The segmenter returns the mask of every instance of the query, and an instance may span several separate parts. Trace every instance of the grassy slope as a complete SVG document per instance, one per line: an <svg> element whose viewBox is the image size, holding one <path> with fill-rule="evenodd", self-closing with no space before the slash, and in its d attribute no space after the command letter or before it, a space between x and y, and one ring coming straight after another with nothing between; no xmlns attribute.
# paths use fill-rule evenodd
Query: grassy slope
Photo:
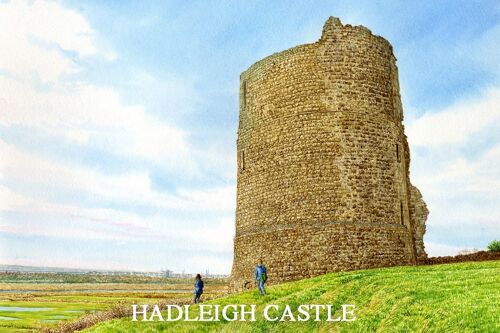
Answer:
<svg viewBox="0 0 500 333"><path fill-rule="evenodd" d="M258 304L258 315L266 304L277 304L295 306L299 304L355 304L357 320L349 323L313 322L268 322L258 317L256 322L219 322L215 323L199 322L131 322L129 317L101 323L85 332L199 332L327 332L460 332L500 332L500 261L481 262L413 267L399 267L330 274L306 280L273 286L269 288L269 295L264 298L259 297L255 290L218 299L210 302L216 304Z"/></svg>

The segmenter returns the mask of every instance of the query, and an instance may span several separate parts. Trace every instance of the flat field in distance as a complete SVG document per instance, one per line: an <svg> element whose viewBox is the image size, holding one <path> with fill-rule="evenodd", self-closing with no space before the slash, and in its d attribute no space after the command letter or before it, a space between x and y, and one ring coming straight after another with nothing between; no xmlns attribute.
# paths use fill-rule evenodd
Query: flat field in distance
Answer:
<svg viewBox="0 0 500 333"><path fill-rule="evenodd" d="M168 278L135 276L114 276L94 274L50 273L10 273L0 273L0 332L30 332L43 327L53 327L62 321L74 320L86 314L109 309L119 304L146 304L169 300L188 300L192 299L193 279ZM226 279L204 279L206 284L205 297L209 297L224 292L226 288Z"/></svg>

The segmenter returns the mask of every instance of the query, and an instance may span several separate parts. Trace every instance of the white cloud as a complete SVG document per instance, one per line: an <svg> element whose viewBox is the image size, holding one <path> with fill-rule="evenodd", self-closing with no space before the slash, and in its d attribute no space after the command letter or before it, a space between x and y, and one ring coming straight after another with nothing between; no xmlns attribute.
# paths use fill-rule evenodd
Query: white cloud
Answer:
<svg viewBox="0 0 500 333"><path fill-rule="evenodd" d="M35 258L33 257L21 257L17 256L13 257L7 256L0 256L0 259L3 265L15 265L39 267L43 266L44 267L70 268L79 269L89 269L93 270L96 269L109 271L109 270L140 271L151 271L150 268L141 269L136 266L126 262L117 262L108 258L102 259L100 260L94 259L88 262L80 260L74 260L77 258L61 258L56 256L52 257Z"/></svg>
<svg viewBox="0 0 500 333"><path fill-rule="evenodd" d="M57 135L66 141L87 144L91 138L103 147L128 157L137 157L158 163L170 169L196 173L196 166L188 146L186 132L176 128L147 115L142 106L126 106L122 104L117 93L108 88L97 87L87 84L81 84L63 87L57 90L47 91L37 91L28 84L0 76L0 97L5 112L0 113L0 123L7 126L18 125L41 129L47 133Z"/></svg>
<svg viewBox="0 0 500 333"><path fill-rule="evenodd" d="M485 69L490 73L492 73L498 77L500 77L500 50L497 46L500 39L500 24L496 25L485 32L474 41L471 47L472 52L468 54L474 62Z"/></svg>
<svg viewBox="0 0 500 333"><path fill-rule="evenodd" d="M0 139L0 151L2 155L0 167L2 178L21 185L41 187L47 195L53 196L58 190L73 195L81 194L93 198L95 207L86 207L81 203L58 203L17 193L6 186L0 185L0 212L18 213L28 217L22 224L5 220L0 226L0 232L27 236L31 235L75 239L83 239L135 241L161 241L180 248L211 249L226 250L231 248L234 231L234 221L226 219L220 222L208 215L203 222L167 217L173 213L178 214L184 212L216 212L224 214L235 210L235 190L233 186L218 187L206 189L183 189L173 193L164 193L153 190L148 174L105 175L93 170L72 166L66 166L20 150ZM124 205L144 205L158 212L154 217L147 217L115 209L99 208L105 203L110 201ZM55 222L50 224L41 222L48 219Z"/></svg>
<svg viewBox="0 0 500 333"><path fill-rule="evenodd" d="M23 1L0 3L0 39L2 43L0 50L0 69L9 75L0 75L0 124L5 126L20 125L30 128L39 129L49 135L54 135L71 144L87 145L92 144L129 158L140 159L152 162L170 171L181 171L187 175L195 175L199 174L189 146L187 133L148 114L141 105L124 105L119 95L112 89L93 85L86 82L65 79L64 75L77 73L80 69L68 55L60 50L73 51L80 57L95 55L107 57L108 53L97 49L94 42L95 34L86 19L77 12L66 9L57 3L38 1L31 3ZM51 82L51 89L37 89L33 74L37 75L42 81ZM167 90L183 91L177 81L174 86L166 86ZM177 111L182 111L176 103L172 103ZM175 100L175 96L171 96L170 100Z"/></svg>
<svg viewBox="0 0 500 333"><path fill-rule="evenodd" d="M199 250L206 249L222 251L230 249L234 232L234 223L232 219L224 219L207 217L204 225L189 220L165 218L163 214L147 217L114 209L102 208L87 208L77 204L63 204L55 203L42 199L36 199L13 191L5 186L0 185L0 213L20 213L28 218L22 224L5 221L0 222L0 232L26 236L40 236L70 239L81 239L124 241L155 241L166 242L174 247L195 249ZM197 210L220 209L211 205L209 197L200 202L185 201L182 205L191 210ZM215 196L222 191L217 188L214 192Z"/></svg>
<svg viewBox="0 0 500 333"><path fill-rule="evenodd" d="M484 95L459 101L443 110L427 112L421 117L412 122L408 127L407 132L410 143L415 146L424 146L428 147L451 144L463 144L468 142L472 135L493 124L500 121L500 88L494 88L486 91Z"/></svg>
<svg viewBox="0 0 500 333"><path fill-rule="evenodd" d="M94 224L105 225L125 229L132 231L145 229L149 225L146 221L141 219L134 215L115 210L99 208L85 208L77 205L53 203L42 199L34 199L17 193L0 184L0 212L18 212L28 214L35 216L47 215L56 216L62 219L72 219L85 220Z"/></svg>
<svg viewBox="0 0 500 333"><path fill-rule="evenodd" d="M500 87L493 87L483 93L467 99L462 99L443 109L426 113L408 124L408 138L412 152L411 174L412 181L421 191L430 211L427 223L428 231L425 237L425 242L430 255L453 255L460 250L468 248L473 244L480 249L492 239L500 237L500 152L500 146L498 142L500 130ZM447 244L440 243L446 237Z"/></svg>
<svg viewBox="0 0 500 333"><path fill-rule="evenodd" d="M64 191L89 195L98 200L102 200L133 204L140 204L164 209L193 210L197 209L223 211L234 208L235 196L233 186L217 187L212 189L198 190L181 189L171 194L153 190L149 176L145 173L132 173L120 175L112 175L102 174L94 170L72 166L67 166L21 151L12 145L0 140L0 149L2 156L0 167L2 171L2 176L12 181L46 187L50 192L58 188Z"/></svg>
<svg viewBox="0 0 500 333"><path fill-rule="evenodd" d="M76 12L66 9L56 2L36 1L32 3L25 1L0 2L0 69L5 70L10 74L25 79L36 73L43 82L55 82L61 75L72 74L78 71L78 67L59 50L72 51L81 57L97 54L97 50L93 42L94 33L85 19Z"/></svg>
<svg viewBox="0 0 500 333"><path fill-rule="evenodd" d="M0 224L0 233L18 236L37 236L76 240L107 240L117 242L155 241L179 249L210 249L221 252L230 250L234 233L234 223L228 216L233 214L235 207L235 189L233 185L207 187L202 183L196 188L185 187L163 191L155 187L150 177L150 165L165 171L165 176L193 178L202 174L198 159L203 156L203 168L218 168L228 160L218 158L215 149L198 150L189 145L189 133L154 116L141 105L127 105L115 89L95 85L80 78L85 68L77 63L84 57L103 57L109 60L119 56L112 51L102 50L96 42L97 35L85 18L78 12L64 8L60 3L37 1L13 1L0 4L0 125L6 128L24 128L77 149L85 146L118 155L125 160L137 162L141 167L127 171L126 165L120 174L112 174L74 163L54 155L48 156L31 148L17 146L15 142L0 137L0 211L3 215ZM163 92L161 105L176 112L188 111L198 101L191 86L183 87L183 81L164 82L138 69L139 80ZM144 207L155 212L152 216L120 207ZM203 221L190 221L186 215L210 212ZM205 258L219 268L227 264L220 258ZM52 262L64 262L64 253L56 253ZM21 220L4 217L17 215ZM1 252L12 251L0 247ZM93 263L81 264L96 267ZM84 203L77 198L86 198ZM190 261L202 260L194 257Z"/></svg>
<svg viewBox="0 0 500 333"><path fill-rule="evenodd" d="M472 250L472 248L460 247L437 243L431 242L426 242L425 245L427 254L432 257L441 256L452 256L457 255L459 251L468 250Z"/></svg>
<svg viewBox="0 0 500 333"><path fill-rule="evenodd" d="M187 201L199 206L200 208L205 209L218 209L229 212L234 211L235 207L236 189L234 186L226 186L210 190L180 189L177 191L178 195Z"/></svg>

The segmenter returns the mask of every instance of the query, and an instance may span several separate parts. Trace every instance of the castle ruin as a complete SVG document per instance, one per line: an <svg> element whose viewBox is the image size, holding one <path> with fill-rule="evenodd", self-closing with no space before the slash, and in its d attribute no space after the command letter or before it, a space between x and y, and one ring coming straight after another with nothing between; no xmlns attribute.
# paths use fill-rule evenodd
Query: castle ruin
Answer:
<svg viewBox="0 0 500 333"><path fill-rule="evenodd" d="M316 43L301 45L266 57L241 74L240 97L240 113L237 146L238 163L236 223L231 288L236 291L251 286L256 263L261 257L268 268L269 282L274 283L311 277L329 272L399 265L414 265L426 260L423 239L428 211L419 190L410 183L409 172L410 155L404 128L396 62L390 43L363 26L342 25L338 18L330 17L324 26L321 38Z"/></svg>

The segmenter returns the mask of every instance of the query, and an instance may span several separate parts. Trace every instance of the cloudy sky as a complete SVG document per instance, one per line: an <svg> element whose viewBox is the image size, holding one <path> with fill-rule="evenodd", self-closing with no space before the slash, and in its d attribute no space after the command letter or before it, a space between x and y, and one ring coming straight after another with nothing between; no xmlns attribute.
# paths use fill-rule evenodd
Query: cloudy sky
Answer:
<svg viewBox="0 0 500 333"><path fill-rule="evenodd" d="M391 41L398 59L406 128L412 152L411 179L421 190L430 210L425 241L429 255L453 254L465 248L484 248L491 239L500 238L500 5L497 1L364 1L295 1L85 1L0 1L0 263L9 264L118 269L157 270L164 268L188 272L205 271L230 273L234 225L236 169L235 147L238 112L239 74L254 62L270 54L300 44L318 40L324 21L331 15L340 17L343 23L362 24Z"/></svg>

